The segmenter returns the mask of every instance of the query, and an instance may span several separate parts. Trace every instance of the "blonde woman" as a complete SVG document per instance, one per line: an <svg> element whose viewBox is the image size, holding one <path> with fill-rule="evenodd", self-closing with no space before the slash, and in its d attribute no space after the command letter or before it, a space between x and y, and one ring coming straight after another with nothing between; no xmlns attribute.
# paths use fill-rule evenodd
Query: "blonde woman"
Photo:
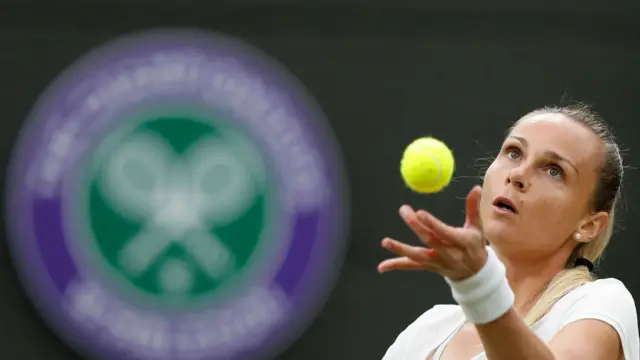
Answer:
<svg viewBox="0 0 640 360"><path fill-rule="evenodd" d="M426 247L411 246L386 237L381 245L398 256L379 264L379 271L422 269L440 273L451 287L453 297L459 305L437 305L426 312L400 334L382 360L640 360L637 318L633 297L621 282L612 278L596 280L591 275L593 267L610 240L623 172L623 166L619 148L603 120L586 105L541 108L524 116L510 129L500 152L485 174L483 186L475 188L468 194L464 227L449 226L424 210L415 211L407 205L400 208L400 215Z"/></svg>

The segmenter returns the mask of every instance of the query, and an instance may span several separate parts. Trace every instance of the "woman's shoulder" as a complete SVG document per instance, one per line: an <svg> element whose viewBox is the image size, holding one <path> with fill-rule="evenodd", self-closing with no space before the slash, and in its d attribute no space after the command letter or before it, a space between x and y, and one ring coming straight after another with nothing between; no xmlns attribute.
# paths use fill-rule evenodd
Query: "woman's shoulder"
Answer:
<svg viewBox="0 0 640 360"><path fill-rule="evenodd" d="M403 331L399 335L384 356L383 360L389 360L404 359L407 354L413 354L411 358L426 358L429 353L439 344L464 321L464 314L458 305L439 304L432 307L421 315Z"/></svg>
<svg viewBox="0 0 640 360"><path fill-rule="evenodd" d="M461 309L459 305L445 304L437 304L422 314L418 319L422 319L426 321L448 320L452 317L458 317L463 314Z"/></svg>
<svg viewBox="0 0 640 360"><path fill-rule="evenodd" d="M454 324L464 319L464 314L458 305L446 304L437 304L432 307L420 315L410 326L414 328L432 328L433 325L445 323L446 324Z"/></svg>
<svg viewBox="0 0 640 360"><path fill-rule="evenodd" d="M605 278L596 280L585 284L573 290L558 302L559 308L549 314L551 319L555 319L560 328L576 321L590 319L597 320L607 323L618 333L626 359L638 359L638 341L639 337L637 313L635 304L632 294L620 280L613 278Z"/></svg>
<svg viewBox="0 0 640 360"><path fill-rule="evenodd" d="M587 288L590 287L593 289L603 290L604 289L612 291L621 292L631 294L626 287L623 282L615 278L602 278L590 282L586 284Z"/></svg>
<svg viewBox="0 0 640 360"><path fill-rule="evenodd" d="M596 280L585 284L575 289L559 300L554 307L550 316L558 319L565 325L572 322L583 319L598 319L606 322L618 329L624 332L630 331L637 335L637 313L634 299L631 293L627 288L620 280L613 278L605 278Z"/></svg>
<svg viewBox="0 0 640 360"><path fill-rule="evenodd" d="M404 333L428 333L440 331L442 329L448 327L455 327L457 323L464 321L464 314L458 305L442 304L438 304L423 313L417 318L405 329Z"/></svg>
<svg viewBox="0 0 640 360"><path fill-rule="evenodd" d="M617 304L624 304L635 307L635 303L632 294L620 280L613 278L603 278L585 284L575 289L566 296L566 300L573 302L586 301L594 301L603 305L608 303Z"/></svg>

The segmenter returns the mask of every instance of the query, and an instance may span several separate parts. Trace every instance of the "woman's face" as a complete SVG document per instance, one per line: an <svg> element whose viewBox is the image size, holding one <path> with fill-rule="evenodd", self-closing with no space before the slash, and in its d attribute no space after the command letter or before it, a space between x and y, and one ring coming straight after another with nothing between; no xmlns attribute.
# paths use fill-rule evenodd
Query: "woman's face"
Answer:
<svg viewBox="0 0 640 360"><path fill-rule="evenodd" d="M481 214L483 229L488 240L501 251L534 257L545 257L564 249L570 252L575 244L572 239L575 232L584 230L585 234L581 234L585 240L596 235L603 228L594 223L589 205L598 180L598 173L603 156L604 147L600 139L586 127L559 114L537 114L528 116L521 120L507 137L498 156L487 170L484 181L481 205Z"/></svg>

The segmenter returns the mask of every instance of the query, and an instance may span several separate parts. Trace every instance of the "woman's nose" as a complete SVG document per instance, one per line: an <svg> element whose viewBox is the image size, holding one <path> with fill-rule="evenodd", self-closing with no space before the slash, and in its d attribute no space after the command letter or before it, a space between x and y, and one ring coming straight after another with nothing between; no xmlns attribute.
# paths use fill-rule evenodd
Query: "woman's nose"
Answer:
<svg viewBox="0 0 640 360"><path fill-rule="evenodd" d="M525 172L527 172L524 166L520 166L511 170L508 175L506 179L506 184L512 185L521 191L526 191L529 186L529 182Z"/></svg>

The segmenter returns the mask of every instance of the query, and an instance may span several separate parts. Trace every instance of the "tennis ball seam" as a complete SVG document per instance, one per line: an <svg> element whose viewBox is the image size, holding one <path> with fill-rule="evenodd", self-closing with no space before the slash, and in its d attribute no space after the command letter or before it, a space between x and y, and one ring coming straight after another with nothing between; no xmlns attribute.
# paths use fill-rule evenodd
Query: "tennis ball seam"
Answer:
<svg viewBox="0 0 640 360"><path fill-rule="evenodd" d="M442 164L439 157L431 151L426 149L420 149L426 152L425 156L426 155L430 157L434 160L438 167L438 176L433 183L438 183L441 179L443 175Z"/></svg>

